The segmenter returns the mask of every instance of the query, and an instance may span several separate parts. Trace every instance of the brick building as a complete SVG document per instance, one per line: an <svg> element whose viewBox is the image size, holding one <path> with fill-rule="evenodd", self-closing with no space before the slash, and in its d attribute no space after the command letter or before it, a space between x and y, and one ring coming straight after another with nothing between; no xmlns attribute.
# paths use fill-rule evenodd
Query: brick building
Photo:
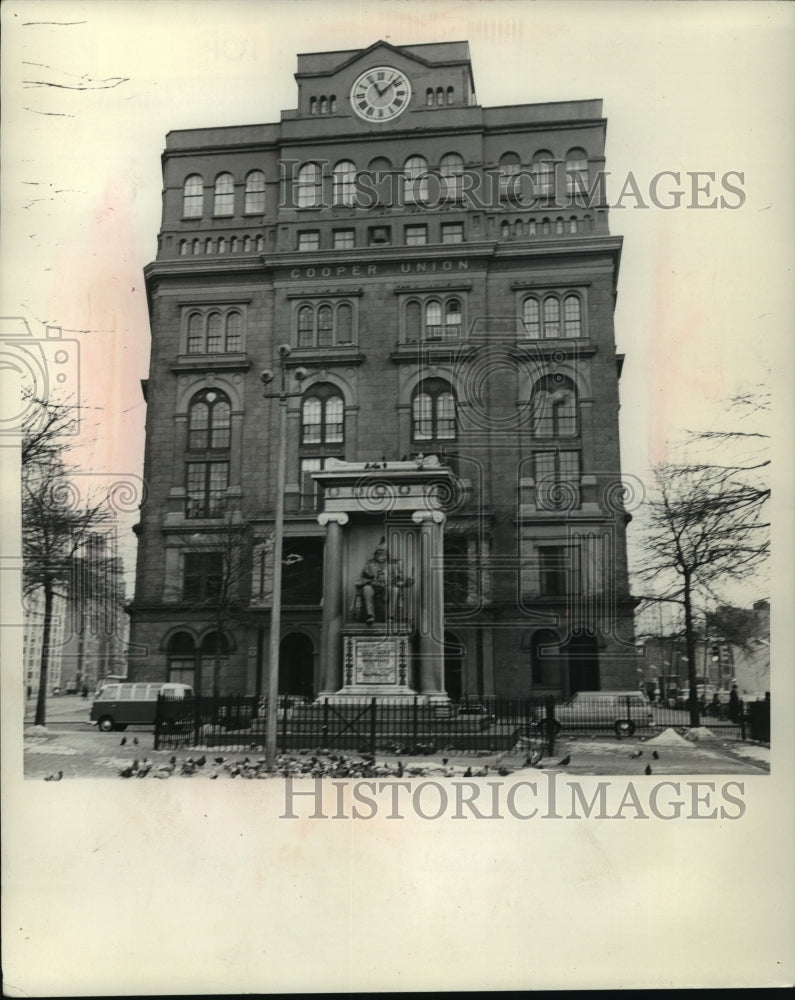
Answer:
<svg viewBox="0 0 795 1000"><path fill-rule="evenodd" d="M277 485L279 400L262 391L261 370L283 371L278 345L284 345L287 429L280 684L282 691L313 696L338 685L341 631L350 622L354 581L369 550L412 505L399 499L433 494L427 567L444 582L442 627L432 639L441 662L434 687L450 694L528 695L637 685L627 578L618 434L620 355L616 354L612 323L622 239L611 235L599 181L604 166L605 122L599 100L483 108L476 101L468 44L461 42L396 47L380 41L365 50L298 55L298 104L276 123L170 132L163 157L163 213L156 260L145 268L152 335L145 462L148 497L140 515L136 595L131 606L131 677L190 680L203 691L259 693L267 688L271 554ZM410 676L420 691L421 660L432 647L422 638L423 590L409 643ZM425 515L420 511L401 537L409 537ZM358 509L335 507L343 493Z"/></svg>

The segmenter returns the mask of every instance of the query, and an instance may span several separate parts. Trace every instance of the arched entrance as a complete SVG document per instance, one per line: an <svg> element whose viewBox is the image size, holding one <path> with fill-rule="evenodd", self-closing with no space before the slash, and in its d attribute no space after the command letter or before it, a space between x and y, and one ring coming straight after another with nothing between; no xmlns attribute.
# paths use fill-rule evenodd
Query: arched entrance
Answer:
<svg viewBox="0 0 795 1000"><path fill-rule="evenodd" d="M452 701L459 701L462 695L463 655L465 649L453 632L445 631L444 658L444 684L446 692Z"/></svg>
<svg viewBox="0 0 795 1000"><path fill-rule="evenodd" d="M291 633L283 638L280 645L279 670L279 694L300 696L309 699L314 698L314 647L311 639L305 633Z"/></svg>
<svg viewBox="0 0 795 1000"><path fill-rule="evenodd" d="M531 681L533 690L543 689L545 691L562 691L562 681L560 667L559 637L557 633L549 629L540 629L533 633L530 643Z"/></svg>
<svg viewBox="0 0 795 1000"><path fill-rule="evenodd" d="M565 647L568 657L569 693L600 690L599 652L596 637L583 633L575 633Z"/></svg>

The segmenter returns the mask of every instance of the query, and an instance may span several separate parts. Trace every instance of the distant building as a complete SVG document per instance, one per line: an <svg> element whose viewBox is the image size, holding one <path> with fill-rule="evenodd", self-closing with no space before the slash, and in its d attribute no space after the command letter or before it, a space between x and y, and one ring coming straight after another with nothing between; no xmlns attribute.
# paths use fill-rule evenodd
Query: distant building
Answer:
<svg viewBox="0 0 795 1000"><path fill-rule="evenodd" d="M130 606L132 645L147 653L129 660L133 678L190 680L201 692L211 690L221 661L221 692L262 693L267 687L279 403L263 396L260 371L279 368L278 345L286 345L288 437L280 684L283 691L312 697L342 685L343 636L359 626L352 598L362 567L381 537L393 531L414 565L415 631L407 637L409 681L420 694L517 696L636 686L632 600L628 592L618 430L620 356L616 354L613 320L622 239L611 235L600 179L604 170L606 124L599 99L485 108L477 103L468 45L464 42L399 46L380 41L366 49L298 55L297 104L276 123L170 131L163 156L163 208L156 260L145 268L151 330L145 469L148 496L141 513L135 599ZM421 625L432 575L443 574L443 609L438 628ZM234 563L236 619L223 626L224 581ZM229 539L243 525L251 543L230 551Z"/></svg>

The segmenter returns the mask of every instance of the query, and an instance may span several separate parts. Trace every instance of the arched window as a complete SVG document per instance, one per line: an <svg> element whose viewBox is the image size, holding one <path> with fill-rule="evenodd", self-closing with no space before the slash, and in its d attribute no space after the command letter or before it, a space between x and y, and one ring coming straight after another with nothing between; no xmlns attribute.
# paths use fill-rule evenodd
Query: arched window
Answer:
<svg viewBox="0 0 795 1000"><path fill-rule="evenodd" d="M223 327L221 313L213 312L208 316L207 325L207 353L220 353L223 349Z"/></svg>
<svg viewBox="0 0 795 1000"><path fill-rule="evenodd" d="M350 305L346 303L342 303L337 306L337 344L341 345L353 343L353 318L352 309Z"/></svg>
<svg viewBox="0 0 795 1000"><path fill-rule="evenodd" d="M214 245L213 240L208 238L205 242L205 253L209 255L214 252Z"/></svg>
<svg viewBox="0 0 795 1000"><path fill-rule="evenodd" d="M551 197L554 192L554 156L549 150L542 150L534 153L531 170L533 179L534 197L539 198Z"/></svg>
<svg viewBox="0 0 795 1000"><path fill-rule="evenodd" d="M576 217L572 216L569 221L569 233L574 234L578 233L578 221Z"/></svg>
<svg viewBox="0 0 795 1000"><path fill-rule="evenodd" d="M332 192L333 204L337 206L350 206L354 204L355 198L355 181L356 171L355 164L351 161L345 160L337 163L333 170L333 181Z"/></svg>
<svg viewBox="0 0 795 1000"><path fill-rule="evenodd" d="M196 650L193 638L190 634L183 632L178 632L170 638L167 649L168 673L169 682L183 683L194 686L194 678L196 658Z"/></svg>
<svg viewBox="0 0 795 1000"><path fill-rule="evenodd" d="M514 224L514 233L515 237L520 238L523 234L523 224L521 220L517 219Z"/></svg>
<svg viewBox="0 0 795 1000"><path fill-rule="evenodd" d="M540 310L539 301L533 297L529 297L524 300L522 317L525 333L528 338L537 339L540 337Z"/></svg>
<svg viewBox="0 0 795 1000"><path fill-rule="evenodd" d="M251 237L247 235L243 239L243 252L250 252L252 243Z"/></svg>
<svg viewBox="0 0 795 1000"><path fill-rule="evenodd" d="M564 222L563 218L559 217L556 220L556 225L555 229L556 235L562 235L564 232Z"/></svg>
<svg viewBox="0 0 795 1000"><path fill-rule="evenodd" d="M422 334L422 310L421 305L417 300L412 300L406 304L405 325L406 341L410 343L418 342L421 338Z"/></svg>
<svg viewBox="0 0 795 1000"><path fill-rule="evenodd" d="M197 238L195 238L192 243L192 249L193 255L199 255L201 251L201 241Z"/></svg>
<svg viewBox="0 0 795 1000"><path fill-rule="evenodd" d="M263 172L258 170L254 170L249 173L246 178L244 212L247 214L260 214L265 212L265 176Z"/></svg>
<svg viewBox="0 0 795 1000"><path fill-rule="evenodd" d="M447 88L446 95L448 105L452 105L454 101L454 88L451 86Z"/></svg>
<svg viewBox="0 0 795 1000"><path fill-rule="evenodd" d="M213 211L215 216L228 216L233 214L234 210L234 181L231 173L222 173L216 178L214 194L214 207Z"/></svg>
<svg viewBox="0 0 795 1000"><path fill-rule="evenodd" d="M426 91L426 106L434 106L434 93L433 88L428 88Z"/></svg>
<svg viewBox="0 0 795 1000"><path fill-rule="evenodd" d="M500 226L500 235L501 239L508 239L510 236L510 226L509 222L504 220Z"/></svg>
<svg viewBox="0 0 795 1000"><path fill-rule="evenodd" d="M197 313L193 313L188 317L187 332L187 353L204 353L204 325L201 315Z"/></svg>
<svg viewBox="0 0 795 1000"><path fill-rule="evenodd" d="M321 170L319 165L315 163L305 163L298 169L296 184L296 203L298 208L316 207L320 204L321 182Z"/></svg>
<svg viewBox="0 0 795 1000"><path fill-rule="evenodd" d="M338 445L344 443L344 402L337 388L329 383L320 383L311 387L302 401L301 420L301 445Z"/></svg>
<svg viewBox="0 0 795 1000"><path fill-rule="evenodd" d="M227 246L227 242L224 237L220 237L218 241L218 253L222 254L226 253Z"/></svg>
<svg viewBox="0 0 795 1000"><path fill-rule="evenodd" d="M188 450L193 451L213 451L228 450L230 446L231 420L231 407L228 397L218 389L202 389L192 398L188 413Z"/></svg>
<svg viewBox="0 0 795 1000"><path fill-rule="evenodd" d="M426 303L425 310L425 338L429 340L441 340L443 336L442 321L442 310L441 303L437 300L431 300Z"/></svg>
<svg viewBox="0 0 795 1000"><path fill-rule="evenodd" d="M547 296L544 301L543 308L544 337L554 339L560 337L560 304L558 299L553 296Z"/></svg>
<svg viewBox="0 0 795 1000"><path fill-rule="evenodd" d="M230 252L234 253L238 252L240 248L240 242L239 237L233 236L230 241Z"/></svg>
<svg viewBox="0 0 795 1000"><path fill-rule="evenodd" d="M188 241L184 240L180 240L180 255L187 255L189 251L189 246Z"/></svg>
<svg viewBox="0 0 795 1000"><path fill-rule="evenodd" d="M329 99L329 112L333 114L337 111L336 104L336 95L331 95Z"/></svg>
<svg viewBox="0 0 795 1000"><path fill-rule="evenodd" d="M442 194L450 200L461 200L463 186L464 160L458 153L447 153L440 159L440 172L442 179Z"/></svg>
<svg viewBox="0 0 795 1000"><path fill-rule="evenodd" d="M242 315L236 311L232 311L227 315L226 322L226 352L238 352L242 350L242 344L243 328Z"/></svg>
<svg viewBox="0 0 795 1000"><path fill-rule="evenodd" d="M537 233L537 224L535 219L531 219L528 223L528 236L535 236Z"/></svg>
<svg viewBox="0 0 795 1000"><path fill-rule="evenodd" d="M576 338L581 336L582 327L581 314L581 303L579 297L575 295L568 295L564 300L564 333L566 338Z"/></svg>
<svg viewBox="0 0 795 1000"><path fill-rule="evenodd" d="M443 441L454 440L457 436L457 425L455 397L450 383L440 378L429 378L420 382L414 392L412 402L412 437L414 442Z"/></svg>
<svg viewBox="0 0 795 1000"><path fill-rule="evenodd" d="M532 400L535 436L540 437L567 437L576 436L578 428L577 417L577 393L572 380L560 375L543 377L534 387Z"/></svg>
<svg viewBox="0 0 795 1000"><path fill-rule="evenodd" d="M446 340L457 340L461 338L462 322L462 318L461 303L456 299L449 299L445 304L445 327L444 336Z"/></svg>
<svg viewBox="0 0 795 1000"><path fill-rule="evenodd" d="M444 92L444 88L438 87L436 93L436 102L437 106L443 106L445 101Z"/></svg>
<svg viewBox="0 0 795 1000"><path fill-rule="evenodd" d="M541 226L542 235L550 235L550 222L549 218L544 218L542 221L542 228Z"/></svg>
<svg viewBox="0 0 795 1000"><path fill-rule="evenodd" d="M331 306L327 305L323 305L318 309L317 316L317 347L325 347L333 345L333 316Z"/></svg>
<svg viewBox="0 0 795 1000"><path fill-rule="evenodd" d="M257 252L263 252L265 248L265 243L263 235L257 235L255 243L255 248Z"/></svg>
<svg viewBox="0 0 795 1000"><path fill-rule="evenodd" d="M566 175L567 195L572 196L588 193L588 164L587 153L580 147L569 150L566 156Z"/></svg>
<svg viewBox="0 0 795 1000"><path fill-rule="evenodd" d="M406 203L425 202L428 197L428 164L424 157L417 155L409 157L405 162L403 172L404 178L404 199Z"/></svg>
<svg viewBox="0 0 795 1000"><path fill-rule="evenodd" d="M327 104L327 99L325 96L321 96L320 101L320 114L326 114L328 109Z"/></svg>
<svg viewBox="0 0 795 1000"><path fill-rule="evenodd" d="M203 183L200 175L196 174L187 177L184 184L183 201L183 217L190 218L197 218L202 216L203 212Z"/></svg>
<svg viewBox="0 0 795 1000"><path fill-rule="evenodd" d="M299 308L297 325L298 335L298 347L309 347L314 346L314 316L312 308L306 305Z"/></svg>
<svg viewBox="0 0 795 1000"><path fill-rule="evenodd" d="M310 114L314 115L317 114L317 97L311 97L309 104Z"/></svg>
<svg viewBox="0 0 795 1000"><path fill-rule="evenodd" d="M499 195L501 200L505 201L518 198L520 194L517 175L520 170L520 157L514 152L507 152L502 155L499 162Z"/></svg>

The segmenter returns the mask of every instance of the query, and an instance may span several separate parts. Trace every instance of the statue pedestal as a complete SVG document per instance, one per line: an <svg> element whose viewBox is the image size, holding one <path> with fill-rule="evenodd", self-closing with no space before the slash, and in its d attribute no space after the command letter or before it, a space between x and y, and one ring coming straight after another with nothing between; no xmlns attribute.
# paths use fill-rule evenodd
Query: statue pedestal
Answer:
<svg viewBox="0 0 795 1000"><path fill-rule="evenodd" d="M329 701L360 700L375 697L379 699L414 698L418 694L409 684L411 664L411 633L407 631L395 632L377 631L372 626L343 629L343 687L330 697Z"/></svg>

